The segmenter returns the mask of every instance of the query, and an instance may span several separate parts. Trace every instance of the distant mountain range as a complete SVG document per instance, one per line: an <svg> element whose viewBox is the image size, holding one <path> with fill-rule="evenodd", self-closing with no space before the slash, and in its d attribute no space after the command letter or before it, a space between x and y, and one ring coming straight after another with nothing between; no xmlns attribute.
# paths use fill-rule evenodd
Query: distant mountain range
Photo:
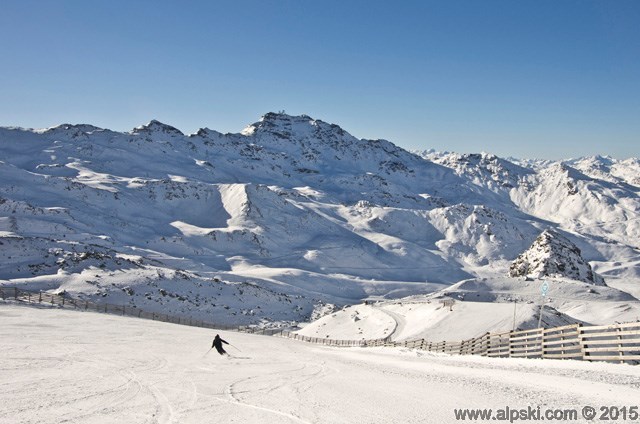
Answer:
<svg viewBox="0 0 640 424"><path fill-rule="evenodd" d="M547 229L578 249L580 258L596 276L591 282L621 288L637 296L640 292L640 160L593 157L555 162L498 158L494 155L407 151L386 140L357 139L338 126L304 116L269 113L238 134L224 134L206 128L189 135L155 120L124 134L88 125L62 125L44 130L0 127L0 284L61 291L77 296L224 322L245 323L305 320L324 303L348 304L370 298L390 298L429 293L470 278L508 277L512 264ZM553 265L553 274L576 280L584 274L561 273L570 267ZM560 254L553 263L577 260ZM546 275L531 268L533 278Z"/></svg>

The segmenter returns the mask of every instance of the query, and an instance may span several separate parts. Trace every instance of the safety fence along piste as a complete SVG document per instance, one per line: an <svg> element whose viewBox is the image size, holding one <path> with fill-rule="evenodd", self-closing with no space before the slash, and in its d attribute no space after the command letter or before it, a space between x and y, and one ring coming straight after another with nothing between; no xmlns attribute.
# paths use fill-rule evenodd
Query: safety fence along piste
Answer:
<svg viewBox="0 0 640 424"><path fill-rule="evenodd" d="M280 328L265 328L245 325L233 326L223 325L195 319L188 317L175 316L162 313L144 311L138 307L86 301L72 298L66 295L32 291L21 289L14 287L4 287L0 286L0 299L5 300L11 300L69 308L80 310L96 312L147 319L182 325L221 330L241 332L266 335L273 335L282 331Z"/></svg>
<svg viewBox="0 0 640 424"><path fill-rule="evenodd" d="M638 365L640 361L640 322L632 322L608 325L592 326L577 324L548 328L543 328L497 333L487 333L476 338L455 342L431 342L424 339L398 342L385 341L372 345L414 348L434 352L463 355L477 355L491 357L562 359L593 361L624 362Z"/></svg>
<svg viewBox="0 0 640 424"><path fill-rule="evenodd" d="M359 347L382 346L386 346L389 338L375 339L369 340L365 339L357 340L344 340L325 338L305 336L294 332L286 331L282 331L276 335L279 336L311 343L320 344L328 346L347 347Z"/></svg>
<svg viewBox="0 0 640 424"><path fill-rule="evenodd" d="M640 363L640 322L633 322L599 326L589 326L578 324L547 328L543 328L497 333L486 333L478 337L461 341L446 341L434 342L424 339L401 341L392 341L388 338L373 340L335 340L305 336L285 331L278 335L313 343L335 346L392 347L402 347L455 355L475 355L502 358L524 358L569 359L591 361L603 361L636 364Z"/></svg>

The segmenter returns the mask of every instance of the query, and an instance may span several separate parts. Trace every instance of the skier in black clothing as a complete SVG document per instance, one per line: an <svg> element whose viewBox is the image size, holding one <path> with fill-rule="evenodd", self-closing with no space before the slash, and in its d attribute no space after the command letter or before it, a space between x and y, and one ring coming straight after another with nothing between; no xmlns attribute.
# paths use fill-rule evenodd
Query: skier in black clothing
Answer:
<svg viewBox="0 0 640 424"><path fill-rule="evenodd" d="M229 343L219 337L218 333L214 339L212 344L212 348L215 347L217 351L220 355L228 354L224 349L222 346L222 343L229 344Z"/></svg>

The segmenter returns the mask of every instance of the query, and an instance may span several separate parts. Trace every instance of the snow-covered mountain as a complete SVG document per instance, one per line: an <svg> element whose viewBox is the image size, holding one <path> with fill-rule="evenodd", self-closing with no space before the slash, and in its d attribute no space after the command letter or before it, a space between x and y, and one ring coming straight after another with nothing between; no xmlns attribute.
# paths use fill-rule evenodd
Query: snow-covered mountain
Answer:
<svg viewBox="0 0 640 424"><path fill-rule="evenodd" d="M598 285L605 285L603 278L594 272L589 264L584 260L578 247L566 238L554 231L544 230L529 249L518 256L511 265L509 275L513 277L527 277L542 278L546 276L566 278Z"/></svg>
<svg viewBox="0 0 640 424"><path fill-rule="evenodd" d="M594 157L555 162L551 161L502 159L486 153L466 155L428 151L419 154L424 158L448 167L458 175L501 196L501 204L526 215L524 219L539 228L538 234L527 233L527 243L531 243L543 229L553 228L567 237L580 248L584 257L598 273L617 284L617 280L634 293L639 294L637 281L640 275L640 246L637 241L640 229L639 204L640 183L638 179L638 160L634 158L622 160L610 158Z"/></svg>
<svg viewBox="0 0 640 424"><path fill-rule="evenodd" d="M613 286L640 294L640 259L637 241L640 235L638 159L589 158L558 163L508 160L487 154L411 153L385 140L359 140L338 126L304 116L269 113L240 133L224 134L206 128L189 135L156 120L127 132L117 132L88 125L64 125L42 130L0 127L0 284L64 290L73 295L141 306L148 309L237 323L304 320L320 305L354 303L366 298L390 298L434 292L465 279L507 275L512 261L528 248L544 228L552 228L579 247L585 260Z"/></svg>

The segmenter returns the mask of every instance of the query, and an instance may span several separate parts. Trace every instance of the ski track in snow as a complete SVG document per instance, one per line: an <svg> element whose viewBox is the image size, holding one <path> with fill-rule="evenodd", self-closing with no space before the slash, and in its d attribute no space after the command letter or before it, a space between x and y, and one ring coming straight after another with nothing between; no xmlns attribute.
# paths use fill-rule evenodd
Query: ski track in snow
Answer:
<svg viewBox="0 0 640 424"><path fill-rule="evenodd" d="M242 400L240 394L252 394L256 392L262 392L271 393L283 387L290 385L290 382L279 384L273 386L269 385L264 389L239 391L235 389L236 386L251 382L257 378L255 377L248 377L234 382L228 385L225 390L231 402L245 407L252 408L270 413L287 418L295 422L310 424L310 421L303 420L299 416L269 408L254 405ZM259 377L267 377L267 378L275 376L282 377L282 372L275 372ZM295 374L303 371L307 368L307 364L305 366L290 370ZM295 385L299 383L300 381L292 383ZM311 374L315 377L317 374Z"/></svg>
<svg viewBox="0 0 640 424"><path fill-rule="evenodd" d="M453 408L525 408L529 406L547 408L580 408L584 406L633 406L640 397L640 367L614 364L594 364L576 361L526 360L447 356L406 349L376 348L331 348L282 338L232 333L220 334L242 350L239 357L202 354L209 347L215 331L136 319L73 311L34 308L0 303L0 420L0 424L65 423L198 423L215 421L219 423L388 423L455 422Z"/></svg>

